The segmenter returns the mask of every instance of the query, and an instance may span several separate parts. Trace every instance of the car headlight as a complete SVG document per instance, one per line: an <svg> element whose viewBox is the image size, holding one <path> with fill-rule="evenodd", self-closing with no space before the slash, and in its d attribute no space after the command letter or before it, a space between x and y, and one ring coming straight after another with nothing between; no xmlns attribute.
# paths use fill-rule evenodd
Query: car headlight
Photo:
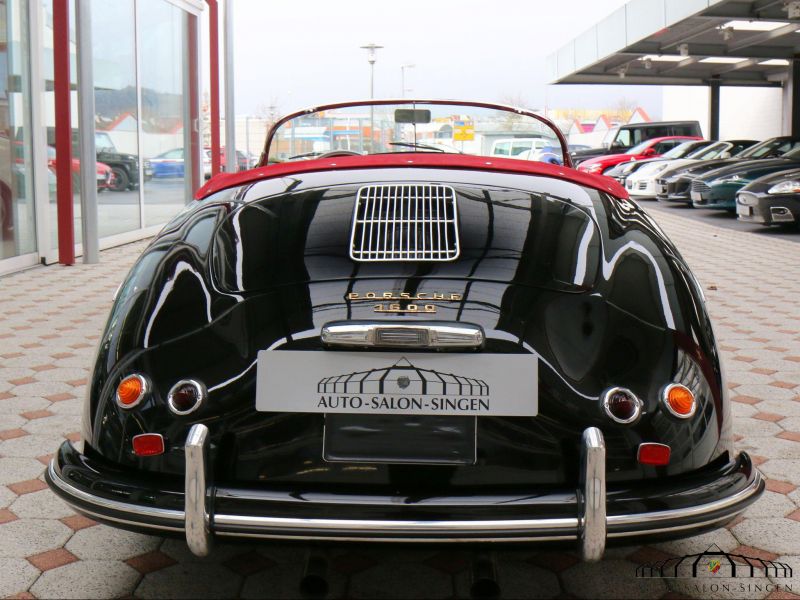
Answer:
<svg viewBox="0 0 800 600"><path fill-rule="evenodd" d="M586 167L586 171L590 173L597 173L602 171L603 169L603 165L601 164L593 164Z"/></svg>
<svg viewBox="0 0 800 600"><path fill-rule="evenodd" d="M724 176L713 181L711 185L730 184L742 184L743 180L742 176L738 174L732 174L734 175Z"/></svg>
<svg viewBox="0 0 800 600"><path fill-rule="evenodd" d="M785 194L800 193L800 181L794 180L781 182L775 185L768 189L767 194Z"/></svg>
<svg viewBox="0 0 800 600"><path fill-rule="evenodd" d="M661 164L657 165L652 166L652 173L657 174L655 173L660 173L664 171L668 168L669 164Z"/></svg>

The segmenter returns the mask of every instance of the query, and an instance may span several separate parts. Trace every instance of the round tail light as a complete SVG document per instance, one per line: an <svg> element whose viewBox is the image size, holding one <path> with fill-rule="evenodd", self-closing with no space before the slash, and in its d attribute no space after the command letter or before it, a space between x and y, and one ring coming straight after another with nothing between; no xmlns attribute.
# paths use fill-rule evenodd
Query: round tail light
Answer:
<svg viewBox="0 0 800 600"><path fill-rule="evenodd" d="M676 417L683 419L687 419L693 416L696 411L697 403L693 392L688 388L680 384L669 384L663 390L661 396L662 403L669 413Z"/></svg>
<svg viewBox="0 0 800 600"><path fill-rule="evenodd" d="M178 415L185 415L193 412L198 409L207 396L207 391L205 386L200 382L193 380L181 380L174 385L170 390L167 397L168 405L171 411Z"/></svg>
<svg viewBox="0 0 800 600"><path fill-rule="evenodd" d="M129 409L138 405L145 396L148 390L147 380L139 374L133 374L122 379L118 385L116 393L116 400L118 405L125 409Z"/></svg>
<svg viewBox="0 0 800 600"><path fill-rule="evenodd" d="M605 391L602 396L603 407L606 413L613 421L623 424L629 424L634 422L640 417L642 409L642 402L634 393L625 388L616 387Z"/></svg>

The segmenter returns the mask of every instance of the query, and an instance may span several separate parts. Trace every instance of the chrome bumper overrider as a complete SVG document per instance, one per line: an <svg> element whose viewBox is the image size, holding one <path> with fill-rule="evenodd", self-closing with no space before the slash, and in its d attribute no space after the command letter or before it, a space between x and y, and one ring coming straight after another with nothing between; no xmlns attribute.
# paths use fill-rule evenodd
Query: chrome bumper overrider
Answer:
<svg viewBox="0 0 800 600"><path fill-rule="evenodd" d="M209 554L214 536L253 537L322 540L417 542L578 541L584 561L596 561L603 556L607 539L674 532L705 527L728 520L754 500L765 487L759 472L755 469L751 480L737 492L719 499L682 508L630 514L607 515L606 472L606 453L602 432L594 427L585 430L582 437L582 464L577 515L572 517L482 520L339 519L231 514L213 511L215 489L210 477L208 454L209 434L206 425L196 424L191 428L185 444L185 479L184 510L141 505L91 494L91 488L82 488L63 475L55 457L45 474L53 489L77 510L87 515L129 526L173 532L184 532L188 546L195 555L204 556Z"/></svg>

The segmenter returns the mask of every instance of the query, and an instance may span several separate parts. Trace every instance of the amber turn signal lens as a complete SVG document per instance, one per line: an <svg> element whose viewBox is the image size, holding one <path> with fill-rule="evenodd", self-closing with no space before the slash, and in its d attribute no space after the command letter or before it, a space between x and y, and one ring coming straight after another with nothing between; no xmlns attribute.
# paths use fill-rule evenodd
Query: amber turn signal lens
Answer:
<svg viewBox="0 0 800 600"><path fill-rule="evenodd" d="M678 384L671 384L664 389L662 396L662 400L665 406L672 415L681 418L688 418L692 416L696 409L696 404L693 392L685 386Z"/></svg>
<svg viewBox="0 0 800 600"><path fill-rule="evenodd" d="M147 389L147 385L146 380L140 375L136 374L125 377L118 385L116 395L117 403L124 408L131 408L139 404L146 393Z"/></svg>

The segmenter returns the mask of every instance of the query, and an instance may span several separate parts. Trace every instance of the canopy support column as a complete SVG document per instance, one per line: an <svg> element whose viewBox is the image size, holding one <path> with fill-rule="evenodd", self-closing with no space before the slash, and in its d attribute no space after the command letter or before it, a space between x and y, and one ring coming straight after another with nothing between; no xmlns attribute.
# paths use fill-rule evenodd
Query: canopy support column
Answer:
<svg viewBox="0 0 800 600"><path fill-rule="evenodd" d="M720 81L717 79L711 79L709 82L709 140L720 140Z"/></svg>
<svg viewBox="0 0 800 600"><path fill-rule="evenodd" d="M784 109L784 132L793 136L800 136L800 59L792 59L788 70L789 75L784 85L783 103Z"/></svg>

